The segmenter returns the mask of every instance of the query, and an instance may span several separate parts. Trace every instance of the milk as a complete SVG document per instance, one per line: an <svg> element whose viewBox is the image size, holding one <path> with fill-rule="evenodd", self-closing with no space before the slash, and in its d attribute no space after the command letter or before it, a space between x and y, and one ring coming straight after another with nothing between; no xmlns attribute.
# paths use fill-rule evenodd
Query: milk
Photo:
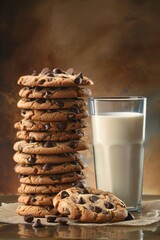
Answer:
<svg viewBox="0 0 160 240"><path fill-rule="evenodd" d="M116 112L112 113L108 113L103 115L91 115L92 127L93 141L95 161L95 167L97 188L113 192L116 196L122 199L126 204L129 209L134 208L140 204L141 200L142 184L143 170L144 148L143 123L143 114L139 113L125 112Z"/></svg>

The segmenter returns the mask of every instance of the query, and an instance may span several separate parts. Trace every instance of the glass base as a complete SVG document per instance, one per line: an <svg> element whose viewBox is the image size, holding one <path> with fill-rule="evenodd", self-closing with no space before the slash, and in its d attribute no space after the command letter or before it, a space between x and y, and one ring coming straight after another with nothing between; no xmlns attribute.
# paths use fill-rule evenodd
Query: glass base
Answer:
<svg viewBox="0 0 160 240"><path fill-rule="evenodd" d="M141 212L142 207L140 203L138 206L128 207L127 208L128 211L131 212Z"/></svg>

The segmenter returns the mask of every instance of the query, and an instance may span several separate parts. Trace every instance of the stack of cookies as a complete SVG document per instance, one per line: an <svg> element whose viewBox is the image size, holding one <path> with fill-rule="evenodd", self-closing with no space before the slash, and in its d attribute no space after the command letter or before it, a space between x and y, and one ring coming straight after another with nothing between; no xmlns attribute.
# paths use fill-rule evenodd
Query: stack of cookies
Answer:
<svg viewBox="0 0 160 240"><path fill-rule="evenodd" d="M14 156L14 160L17 164L14 171L20 175L20 186L18 190L20 194L18 201L22 204L17 208L17 213L21 215L32 215L36 217L44 217L45 215L56 214L57 210L53 206L53 201L54 197L59 191L64 190L75 185L79 181L85 178L83 171L83 164L80 159L79 151L87 149L88 145L82 138L84 135L84 130L87 126L86 118L89 116L86 107L87 103L83 98L91 96L91 90L83 86L88 85L94 84L89 78L85 77L80 72L77 76L71 67L65 72L57 68L52 71L45 67L40 74L33 73L32 75L23 76L18 80L18 84L23 86L19 93L21 98L17 105L21 110L21 114L23 119L15 124L15 128L18 129L17 134L19 141L15 143L14 148L16 152Z"/></svg>

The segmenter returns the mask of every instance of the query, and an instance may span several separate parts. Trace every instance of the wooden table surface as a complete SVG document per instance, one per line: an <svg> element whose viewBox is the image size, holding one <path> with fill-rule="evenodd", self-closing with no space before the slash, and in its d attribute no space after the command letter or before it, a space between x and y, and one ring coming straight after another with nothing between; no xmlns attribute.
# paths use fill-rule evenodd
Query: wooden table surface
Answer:
<svg viewBox="0 0 160 240"><path fill-rule="evenodd" d="M39 229L33 229L31 225L21 224L12 224L0 223L0 239L19 239L23 238L40 239L40 238L47 239L89 239L122 240L160 240L160 223L156 223L148 226L143 227L109 226L80 226L58 225L52 227L52 226ZM0 202L4 202L7 203L12 202L16 202L18 196L8 195L0 195ZM143 200L147 200L160 199L160 196L146 195L148 196L143 196Z"/></svg>

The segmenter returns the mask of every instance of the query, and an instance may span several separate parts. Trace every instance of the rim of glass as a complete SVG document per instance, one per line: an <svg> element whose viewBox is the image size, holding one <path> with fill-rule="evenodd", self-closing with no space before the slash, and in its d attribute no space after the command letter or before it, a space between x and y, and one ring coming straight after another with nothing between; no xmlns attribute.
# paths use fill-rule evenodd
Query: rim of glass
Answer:
<svg viewBox="0 0 160 240"><path fill-rule="evenodd" d="M128 100L143 100L147 98L143 96L105 96L107 97L101 96L103 97L90 97L89 100L97 100L101 101L106 100L114 100L116 101L121 100L125 100L123 101Z"/></svg>

